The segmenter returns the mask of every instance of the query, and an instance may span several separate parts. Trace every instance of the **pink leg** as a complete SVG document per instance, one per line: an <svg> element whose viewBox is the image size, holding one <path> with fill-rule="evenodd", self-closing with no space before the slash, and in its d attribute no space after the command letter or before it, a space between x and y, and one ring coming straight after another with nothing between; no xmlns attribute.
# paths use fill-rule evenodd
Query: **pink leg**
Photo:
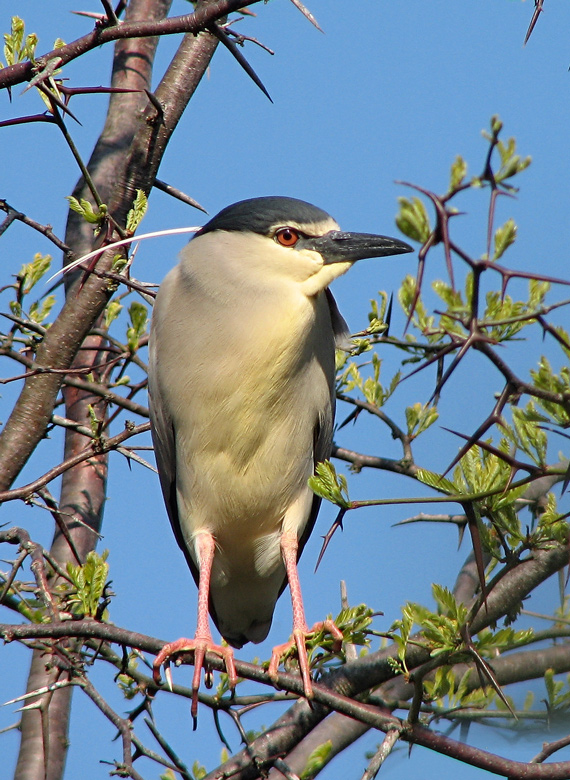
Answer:
<svg viewBox="0 0 570 780"><path fill-rule="evenodd" d="M335 641L335 650L340 650L343 637L340 631L332 620L318 622L309 630L307 626L297 566L297 558L298 542L296 534L284 533L281 537L281 551L286 570L291 595L293 618L293 631L292 638L287 642L274 648L268 670L269 676L274 680L277 675L277 670L282 656L293 647L296 647L303 685L306 698L312 698L312 684L306 647L306 638L312 633L325 629L332 635Z"/></svg>
<svg viewBox="0 0 570 780"><path fill-rule="evenodd" d="M168 664L172 655L185 651L194 651L194 672L192 686L192 704L191 711L192 717L196 720L198 704L198 693L202 668L205 668L205 652L213 652L222 657L225 663L231 689L235 688L237 677L232 649L214 644L210 631L208 614L209 606L209 595L211 572L215 550L215 541L213 535L203 531L197 538L200 569L198 596L198 612L196 633L193 639L182 638L174 642L165 644L155 659L153 666L153 676L156 683L160 681L160 669L163 664ZM170 670L165 666L165 674L170 680Z"/></svg>

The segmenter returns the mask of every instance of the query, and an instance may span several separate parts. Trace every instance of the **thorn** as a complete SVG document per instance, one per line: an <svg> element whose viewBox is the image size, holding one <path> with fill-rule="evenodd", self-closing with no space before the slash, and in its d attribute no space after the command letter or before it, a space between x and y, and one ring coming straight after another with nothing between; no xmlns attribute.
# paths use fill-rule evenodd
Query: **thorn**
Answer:
<svg viewBox="0 0 570 780"><path fill-rule="evenodd" d="M162 104L153 92L146 89L144 91L149 101L153 106L156 109L158 117L163 124L164 122L164 108Z"/></svg>
<svg viewBox="0 0 570 780"><path fill-rule="evenodd" d="M100 14L95 12L81 11L71 11L72 14L89 18L92 18L100 22L104 21L107 17L103 14Z"/></svg>
<svg viewBox="0 0 570 780"><path fill-rule="evenodd" d="M24 706L15 710L15 712L23 712L37 710L41 710L42 708L42 703L40 702L36 702Z"/></svg>
<svg viewBox="0 0 570 780"><path fill-rule="evenodd" d="M207 27L207 30L217 38L228 50L247 74L268 98L271 103L274 102L262 82L246 59L241 53L236 45L230 38L225 30L218 25L214 23Z"/></svg>
<svg viewBox="0 0 570 780"><path fill-rule="evenodd" d="M324 33L323 29L321 28L313 14L304 5L300 0L291 0L295 6L308 20L312 24L322 33Z"/></svg>
<svg viewBox="0 0 570 780"><path fill-rule="evenodd" d="M43 82L45 80L50 78L63 62L60 57L55 57L48 61L44 69L42 70L34 76L22 92L22 95L29 90Z"/></svg>
<svg viewBox="0 0 570 780"><path fill-rule="evenodd" d="M183 192L163 181L156 178L153 186L158 189L207 214L207 210L194 199Z"/></svg>
<svg viewBox="0 0 570 780"><path fill-rule="evenodd" d="M528 28L524 39L523 46L527 46L526 45L535 27L541 12L543 11L543 4L544 0L535 0L535 9Z"/></svg>

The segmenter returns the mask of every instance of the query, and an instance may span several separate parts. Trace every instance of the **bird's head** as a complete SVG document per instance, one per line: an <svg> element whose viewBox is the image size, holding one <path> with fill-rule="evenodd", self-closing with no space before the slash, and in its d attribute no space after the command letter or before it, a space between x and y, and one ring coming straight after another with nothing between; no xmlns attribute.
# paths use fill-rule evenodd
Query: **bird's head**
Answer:
<svg viewBox="0 0 570 780"><path fill-rule="evenodd" d="M246 265L248 273L279 276L301 283L306 294L313 295L325 289L334 279L343 274L358 260L410 252L413 248L400 240L380 235L341 231L336 221L323 210L308 203L294 198L274 196L244 200L224 208L198 232L192 241L207 241L221 249L224 256Z"/></svg>

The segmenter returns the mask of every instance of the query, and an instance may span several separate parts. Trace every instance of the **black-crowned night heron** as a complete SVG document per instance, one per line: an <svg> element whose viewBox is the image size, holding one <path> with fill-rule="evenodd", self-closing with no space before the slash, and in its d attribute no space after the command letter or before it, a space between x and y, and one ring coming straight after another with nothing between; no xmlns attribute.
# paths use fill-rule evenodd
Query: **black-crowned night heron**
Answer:
<svg viewBox="0 0 570 780"><path fill-rule="evenodd" d="M312 694L305 642L307 629L296 564L315 522L320 502L307 485L316 463L330 457L335 403L335 344L347 337L347 327L327 286L358 260L410 252L412 247L395 239L377 235L341 232L337 223L323 210L300 200L284 197L266 197L241 201L224 209L200 230L181 253L181 262L166 276L155 300L150 339L149 386L153 441L163 494L175 536L199 587L196 637L166 644L154 663L155 675L175 652L194 650L193 716L197 708L197 693L206 652L211 651L224 657L231 686L236 680L232 649L215 645L209 629L208 610L226 642L239 649L247 641L260 642L268 635L276 601L288 582L293 606L293 636L307 697ZM274 676L286 644L274 649L269 672ZM326 624L337 641L342 638L336 627Z"/></svg>

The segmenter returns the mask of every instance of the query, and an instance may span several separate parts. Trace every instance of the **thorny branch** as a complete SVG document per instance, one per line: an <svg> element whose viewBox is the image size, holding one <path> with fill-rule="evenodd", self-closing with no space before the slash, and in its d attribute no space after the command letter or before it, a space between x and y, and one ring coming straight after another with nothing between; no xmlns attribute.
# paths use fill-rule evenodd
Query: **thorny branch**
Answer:
<svg viewBox="0 0 570 780"><path fill-rule="evenodd" d="M402 719L389 710L408 706L412 685L405 675L396 676L397 647L393 645L353 661L322 677L315 687L315 702L310 706L303 700L223 768L226 776L239 772L242 779L273 765L294 776L288 754L297 743L331 712L388 734L367 772L372 778L398 737L500 774L529 777L568 777L570 762L540 763L564 746L563 740L546 747L529 765L507 760L426 729L412 718ZM406 306L410 323L421 301L421 289L429 253L440 244L443 248L452 291L457 292L452 261L458 259L467 264L473 275L471 296L461 311L438 312L440 325L421 328L424 341L401 341L394 345L423 360L417 371L438 363L439 373L431 400L435 402L456 368L473 349L483 354L503 375L506 385L492 411L451 464L455 466L474 447L508 465L513 473L520 468L530 472L529 482L549 473L545 465L531 466L480 439L494 427L503 425L504 411L524 394L555 406L570 416L570 391L548 389L520 378L494 348L501 342L489 332L498 327L535 322L565 350L569 341L544 318L554 307L537 306L535 310L515 316L491 317L482 314L481 278L486 270L500 273L502 299L512 278L523 278L568 285L568 281L513 271L491 259L474 260L450 238L451 200L471 185L461 181L442 197L417 187L431 201L436 213L436 225L422 243L415 289ZM11 314L11 321L34 334L17 352L18 337L13 329L4 342L1 353L25 366L28 387L42 375L55 377L44 425L60 425L90 440L83 451L67 459L24 487L0 492L0 500L21 499L31 501L36 493L56 515L60 512L45 487L48 482L81 462L120 447L130 436L149 429L145 422L108 439L102 435L109 421L97 421L98 429L53 413L60 384L96 396L124 410L148 417L148 409L131 398L146 386L144 379L129 388L128 398L110 390L112 368L120 365L120 375L131 362L144 373L147 365L121 342L93 325L118 283L146 293L146 287L113 271L112 258L103 258L86 278L70 316L81 310L84 300L91 311L63 362L43 358L34 339L49 341L55 331ZM126 654L129 647L155 654L162 645L161 641L93 620L62 620L46 572L42 551L21 528L0 532L0 541L20 545L20 551L5 581L0 601L9 594L27 557L31 558L36 587L51 623L0 626L5 641L19 641L58 653L79 674L75 680L121 734L124 756L115 771L139 778L132 762L142 754L184 774L185 769L170 746L163 744L168 761L147 750L132 732L133 717L121 718L85 677L84 659L70 659L57 641L71 637L86 640L91 662L103 657L135 681L144 697L143 711L156 691L151 678L129 666ZM31 80L45 91L53 69L110 40L211 29L227 46L232 31L214 22L230 12L258 0L216 0L198 7L194 14L152 22L120 22L109 3L90 34L45 56L0 70L0 87ZM486 600L476 597L478 583L471 564L461 573L470 590L469 638L508 614L509 618L532 589L568 563L567 534L562 542L551 537L541 546L522 545L488 585ZM413 443L417 433L405 430L374 401L355 398L341 391L337 397L386 425L403 450L400 460L361 453L336 445L333 456L351 463L355 471L368 466L419 479L420 470L413 459ZM564 646L545 651L505 655L496 659L496 676L501 684L532 677L533 671L568 670ZM403 659L409 671L419 670L414 713L443 714L425 701L421 684L437 666L430 658L430 649L421 633L411 636ZM85 334L105 340L104 352L114 355L105 363L96 363L106 381L94 382L78 376L86 370L68 367ZM175 125L180 108L168 115L169 96L181 89L178 75L164 80L147 107L145 121L155 129ZM512 194L510 187L491 166L492 153L499 145L498 130L491 138L489 153L480 180L491 188L487 234L487 257L491 254L494 216L498 195ZM0 208L7 213L0 234L16 219L43 234L69 257L69 246L54 235L50 225L41 225L0 200ZM227 709L243 733L233 700L200 694L200 701L214 709ZM241 677L268 684L263 668L237 662ZM279 687L298 696L304 691L296 675L282 673L278 678ZM59 112L68 113L69 88L64 106L54 98L51 120L67 133ZM129 169L125 189L130 196L138 183L136 173ZM122 193L113 210L123 215L131 200ZM197 40L190 34L181 48L181 62L187 62L188 48ZM263 695L254 701L238 698L237 703L247 708L272 698ZM106 222L107 238L122 224L113 217ZM364 703L354 698L376 686L375 697ZM148 136L138 137L138 153L148 152ZM512 475L504 486L483 494L489 497L510 488ZM118 643L125 651L120 659L106 643ZM66 576L57 561L46 558L59 577ZM91 190L95 201L102 203L96 183ZM449 522L464 522L465 515L446 517ZM548 638L564 638L568 634L551 631ZM145 186L164 186L151 176ZM216 657L209 658L212 668L221 669ZM460 680L459 665L453 662L453 671ZM202 67L209 57L210 52L202 54ZM536 1L536 19L543 3ZM63 323L63 332L73 324L68 320ZM391 340L370 338L371 344ZM179 685L173 692L187 696ZM446 371L443 361L453 355ZM386 706L391 691L395 701ZM510 552L503 535L500 543ZM79 161L85 176L90 171Z"/></svg>
<svg viewBox="0 0 570 780"><path fill-rule="evenodd" d="M315 704L310 720L305 722L305 728L312 728L331 710L347 715L382 731L400 730L402 739L452 755L476 766L499 772L517 773L526 765L504 759L429 732L424 728L402 720L375 707L354 701L353 697L361 691L394 678L394 668L388 661L398 652L392 647L368 655L347 664L323 678L315 688ZM508 572L489 589L487 608L480 609L472 624L473 631L479 632L505 614L528 593L567 562L566 544L551 549L537 552L530 558ZM115 642L147 652L156 653L163 644L158 640L108 625L86 620L57 622L41 625L0 625L0 635L7 641L31 639L53 639L71 637L100 639L106 642ZM408 645L406 656L408 668L413 669L429 661L429 651L421 643L413 644ZM278 734L280 747L255 747L255 753L264 762L284 748L283 738L286 732L275 725L268 733ZM262 668L239 662L237 666L239 676L267 683L266 673ZM302 696L302 682L297 675L283 674L278 679L279 687ZM568 771L568 764L549 764L547 768L532 770L529 777L563 777L563 771ZM209 660L213 668L223 671L223 663L214 657ZM529 663L537 665L538 655ZM569 661L562 647L562 657ZM293 709L306 706L300 702ZM324 705L324 710L316 705Z"/></svg>
<svg viewBox="0 0 570 780"><path fill-rule="evenodd" d="M0 89L11 87L29 80L45 77L43 71L49 75L53 69L53 62L59 68L95 48L107 43L128 38L152 37L185 33L196 34L205 29L213 22L239 9L259 2L259 0L217 0L213 2L201 4L193 13L156 21L123 22L109 26L96 25L93 31L71 43L46 53L33 63L29 60L0 69Z"/></svg>
<svg viewBox="0 0 570 780"><path fill-rule="evenodd" d="M71 251L69 247L58 236L53 233L53 229L51 225L43 225L32 219L23 213L17 210L8 204L6 200L0 198L0 210L4 211L7 215L0 227L0 237L14 221L20 221L46 237L61 251L67 256Z"/></svg>
<svg viewBox="0 0 570 780"><path fill-rule="evenodd" d="M150 423L144 423L137 426L132 424L127 424L124 431L108 439L101 437L76 455L65 460L32 482L21 487L0 492L0 502L18 499L28 500L31 496L57 477L80 463L103 453L118 449L122 443L133 436L150 430Z"/></svg>

